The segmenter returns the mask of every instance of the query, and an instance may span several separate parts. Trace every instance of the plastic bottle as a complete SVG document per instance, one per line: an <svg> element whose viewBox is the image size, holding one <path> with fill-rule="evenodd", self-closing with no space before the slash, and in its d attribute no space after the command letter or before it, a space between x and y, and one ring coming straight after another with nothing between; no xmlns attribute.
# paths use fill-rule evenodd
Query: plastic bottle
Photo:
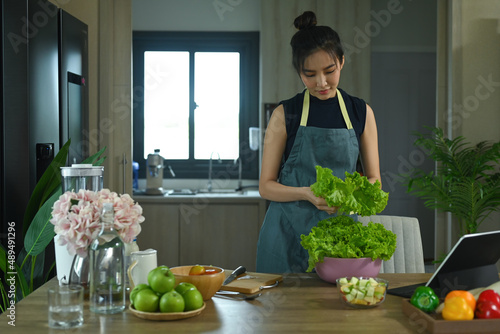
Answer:
<svg viewBox="0 0 500 334"><path fill-rule="evenodd" d="M134 238L133 242L127 246L126 246L129 256L132 253L140 250L138 245L137 242L137 238Z"/></svg>
<svg viewBox="0 0 500 334"><path fill-rule="evenodd" d="M98 236L92 243L89 250L90 262L90 308L91 312L108 314L122 312L125 308L125 294L126 290L125 281L125 269L124 244L113 226L114 216L114 209L112 203L104 203L101 218L102 227Z"/></svg>
<svg viewBox="0 0 500 334"><path fill-rule="evenodd" d="M138 187L139 169L139 163L134 161L133 160L133 165L132 163L133 169L133 190L138 190L139 185Z"/></svg>

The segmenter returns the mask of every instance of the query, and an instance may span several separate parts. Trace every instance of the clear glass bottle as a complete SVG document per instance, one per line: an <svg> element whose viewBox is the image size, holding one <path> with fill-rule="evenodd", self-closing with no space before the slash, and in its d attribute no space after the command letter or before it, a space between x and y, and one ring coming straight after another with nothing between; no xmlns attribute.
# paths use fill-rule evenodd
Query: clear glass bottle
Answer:
<svg viewBox="0 0 500 334"><path fill-rule="evenodd" d="M122 312L125 308L125 281L124 244L120 237L113 226L114 216L114 209L112 203L104 203L101 218L102 227L98 236L92 243L89 250L90 262L90 308L91 312L108 314Z"/></svg>

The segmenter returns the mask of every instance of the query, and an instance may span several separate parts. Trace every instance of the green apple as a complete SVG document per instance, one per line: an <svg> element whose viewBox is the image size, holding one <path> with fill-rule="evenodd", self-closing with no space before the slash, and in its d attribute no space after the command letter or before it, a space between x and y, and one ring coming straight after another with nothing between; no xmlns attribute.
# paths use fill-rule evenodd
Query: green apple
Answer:
<svg viewBox="0 0 500 334"><path fill-rule="evenodd" d="M149 288L150 287L146 284L139 284L135 286L130 293L130 296L129 296L131 304L133 305L134 304L134 300L137 293L138 292L143 289L145 288Z"/></svg>
<svg viewBox="0 0 500 334"><path fill-rule="evenodd" d="M160 297L149 287L141 290L137 292L134 298L134 308L139 311L148 312L155 312L158 310Z"/></svg>
<svg viewBox="0 0 500 334"><path fill-rule="evenodd" d="M162 295L159 302L159 306L160 312L183 312L185 307L185 302L183 297L177 291L173 290L170 291Z"/></svg>
<svg viewBox="0 0 500 334"><path fill-rule="evenodd" d="M150 287L154 291L158 293L163 294L170 291L174 289L175 283L175 277L174 275L167 266L161 266L151 270L148 274L148 282Z"/></svg>
<svg viewBox="0 0 500 334"><path fill-rule="evenodd" d="M176 290L179 294L183 295L186 291L194 289L197 289L195 285L191 283L186 282L182 282L178 284L176 288L175 286L175 292Z"/></svg>
<svg viewBox="0 0 500 334"><path fill-rule="evenodd" d="M184 292L185 293L181 296L184 298L185 306L184 310L186 311L190 311L198 309L202 307L203 305L203 298L199 290L195 289L191 289Z"/></svg>

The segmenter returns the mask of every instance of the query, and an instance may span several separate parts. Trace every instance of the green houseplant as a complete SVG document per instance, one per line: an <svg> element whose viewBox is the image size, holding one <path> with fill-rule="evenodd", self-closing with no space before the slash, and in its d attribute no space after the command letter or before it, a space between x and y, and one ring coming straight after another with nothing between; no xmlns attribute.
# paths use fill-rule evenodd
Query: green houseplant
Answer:
<svg viewBox="0 0 500 334"><path fill-rule="evenodd" d="M0 246L0 270L5 278L0 281L0 312L4 312L13 300L18 301L27 296L46 281L55 264L51 264L48 272L44 273L45 249L55 235L53 226L50 222L52 206L62 193L60 168L66 165L71 140L69 140L60 150L40 179L34 189L27 206L23 222L24 245L19 255L15 258L13 245ZM82 162L97 165L101 165L106 157L101 157L106 148L102 149ZM15 286L15 291L10 290L10 286Z"/></svg>
<svg viewBox="0 0 500 334"><path fill-rule="evenodd" d="M495 143L483 141L471 146L462 135L453 139L445 138L441 128L430 128L430 134L416 133L417 138L414 144L422 149L426 155L437 163L437 170L429 173L417 168L407 174L403 175L402 181L407 187L410 193L424 200L424 205L428 208L450 213L458 220L461 234L475 233L480 225L491 213L500 210L500 173L497 168L500 158L500 142Z"/></svg>

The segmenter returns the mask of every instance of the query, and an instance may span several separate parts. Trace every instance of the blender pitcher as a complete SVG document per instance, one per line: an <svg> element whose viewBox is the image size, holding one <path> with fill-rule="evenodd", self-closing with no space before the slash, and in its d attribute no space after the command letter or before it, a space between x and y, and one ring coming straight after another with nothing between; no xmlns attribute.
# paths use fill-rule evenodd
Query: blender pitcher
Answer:
<svg viewBox="0 0 500 334"><path fill-rule="evenodd" d="M96 191L102 190L103 186L103 176L104 166L94 166L91 164L74 164L70 167L61 167L62 183L62 189L63 193L67 191L73 191L77 192L81 189L87 190Z"/></svg>

